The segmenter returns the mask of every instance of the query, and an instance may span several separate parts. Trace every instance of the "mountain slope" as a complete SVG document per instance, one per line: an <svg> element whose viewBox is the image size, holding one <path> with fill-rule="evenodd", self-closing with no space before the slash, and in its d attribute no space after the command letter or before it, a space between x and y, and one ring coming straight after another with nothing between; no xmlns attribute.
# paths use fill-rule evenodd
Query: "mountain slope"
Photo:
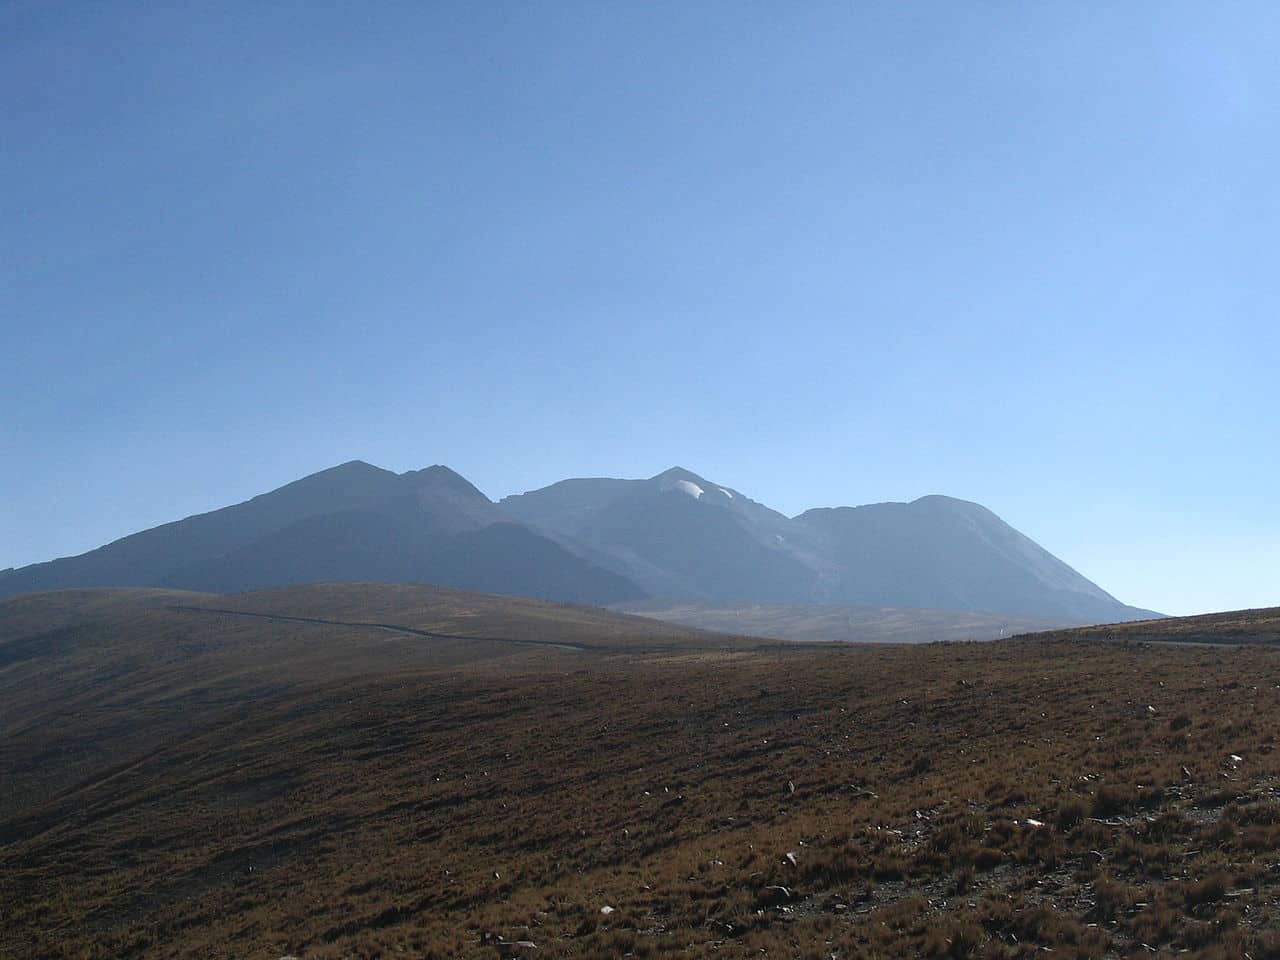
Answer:
<svg viewBox="0 0 1280 960"><path fill-rule="evenodd" d="M796 517L796 522L816 538L832 564L825 590L828 601L841 604L1002 611L1024 615L1096 622L1147 616L1151 613L1126 606L978 504L941 496L930 496L908 503L885 503L852 508L815 509Z"/></svg>
<svg viewBox="0 0 1280 960"><path fill-rule="evenodd" d="M617 574L592 566L552 541L518 524L503 522L450 535L438 534L372 511L350 511L310 517L211 561L181 569L164 578L163 586L220 593L235 593L286 585L359 580L389 583L427 583L481 592L585 603L612 603L644 596L635 586Z"/></svg>
<svg viewBox="0 0 1280 960"><path fill-rule="evenodd" d="M442 584L465 589L595 604L627 603L650 597L719 607L736 604L823 605L981 612L1081 624L1140 619L1156 614L1125 605L979 505L936 495L904 503L814 509L792 518L678 466L646 479L581 478L564 481L494 503L468 481L443 465L397 474L354 460L233 506L137 533L85 554L0 573L0 597L52 589L107 586L164 587L228 592L307 582L352 580Z"/></svg>
<svg viewBox="0 0 1280 960"><path fill-rule="evenodd" d="M1108 622L1153 616L1152 612L1126 606L979 505L936 495L912 502L815 509L791 519L728 488L677 467L646 480L575 479L500 501L502 509L581 554L634 580L655 597L709 603L823 604L988 612L1074 623Z"/></svg>
<svg viewBox="0 0 1280 960"><path fill-rule="evenodd" d="M398 475L356 460L305 478L245 502L131 535L80 556L38 564L0 575L0 596L72 587L155 586L224 591L241 591L320 580L374 580L441 583L461 588L590 603L608 603L643 598L644 592L620 575L595 566L536 533L512 524L503 512L465 479L442 465Z"/></svg>
<svg viewBox="0 0 1280 960"><path fill-rule="evenodd" d="M646 480L572 479L535 492L505 498L499 504L514 517L563 541L601 563L607 563L655 595L684 599L746 599L776 603L805 602L814 592L815 571L792 551L781 547L779 533L789 523L784 516L678 467Z"/></svg>

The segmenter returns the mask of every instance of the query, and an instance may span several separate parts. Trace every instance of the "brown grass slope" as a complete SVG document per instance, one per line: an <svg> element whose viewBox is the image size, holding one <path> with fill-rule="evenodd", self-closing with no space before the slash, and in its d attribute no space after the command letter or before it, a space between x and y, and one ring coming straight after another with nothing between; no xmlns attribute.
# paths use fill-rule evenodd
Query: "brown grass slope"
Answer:
<svg viewBox="0 0 1280 960"><path fill-rule="evenodd" d="M905 647L767 646L686 632L573 608L492 609L478 596L387 592L368 586L210 599L231 614L169 609L168 598L1 644L27 643L30 656L0 666L0 775L10 794L0 820L0 957L494 957L528 950L540 957L802 957L1277 956L1280 942L1280 650L1053 640ZM398 622L437 634L492 636L496 624L517 637L564 644L434 638L314 621Z"/></svg>
<svg viewBox="0 0 1280 960"><path fill-rule="evenodd" d="M1280 642L1280 608L1263 608L1179 618L1171 618L1067 629L1040 634L1040 639L1096 640L1147 643L1242 644L1274 644Z"/></svg>
<svg viewBox="0 0 1280 960"><path fill-rule="evenodd" d="M250 711L274 695L361 675L381 675L406 670L441 670L488 661L513 661L541 648L610 650L725 646L728 638L593 608L468 593L445 588L378 584L326 584L228 596L150 589L90 589L21 596L0 602L0 814L56 793L71 783L212 723Z"/></svg>

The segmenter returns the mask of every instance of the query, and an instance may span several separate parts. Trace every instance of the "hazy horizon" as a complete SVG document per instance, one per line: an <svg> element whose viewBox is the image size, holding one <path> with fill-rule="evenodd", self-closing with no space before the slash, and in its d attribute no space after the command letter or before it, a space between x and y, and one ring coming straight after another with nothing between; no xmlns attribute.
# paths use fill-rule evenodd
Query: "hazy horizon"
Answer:
<svg viewBox="0 0 1280 960"><path fill-rule="evenodd" d="M1274 187L1280 69L1269 47L1280 13L1267 3L1043 7L674 5L350 8L286 3L255 11L180 4L160 10L14 3L0 9L0 76L7 131L0 202L0 405L0 569L80 553L135 531L239 501L356 457L398 472L443 462L496 500L571 476L648 477L678 463L785 513L943 494L981 503L1123 602L1174 614L1280 605L1280 512L1276 509L1277 197Z"/></svg>

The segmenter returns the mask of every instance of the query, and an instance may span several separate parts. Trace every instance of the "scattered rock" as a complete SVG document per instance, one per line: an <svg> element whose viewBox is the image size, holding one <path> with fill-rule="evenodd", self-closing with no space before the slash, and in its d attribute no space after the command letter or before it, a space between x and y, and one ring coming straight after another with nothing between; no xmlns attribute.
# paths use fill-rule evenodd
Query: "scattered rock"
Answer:
<svg viewBox="0 0 1280 960"><path fill-rule="evenodd" d="M826 909L837 912L841 912L849 909L849 904L845 897L837 893L832 893L826 897L825 902Z"/></svg>
<svg viewBox="0 0 1280 960"><path fill-rule="evenodd" d="M615 908L608 905L606 905L601 907L599 911L602 915L607 916L615 912Z"/></svg>

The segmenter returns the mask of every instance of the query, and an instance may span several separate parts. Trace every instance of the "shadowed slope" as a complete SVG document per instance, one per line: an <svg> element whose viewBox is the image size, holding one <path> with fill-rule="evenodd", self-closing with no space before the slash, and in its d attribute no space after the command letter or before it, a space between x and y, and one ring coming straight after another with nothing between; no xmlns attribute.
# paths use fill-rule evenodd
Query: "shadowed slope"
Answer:
<svg viewBox="0 0 1280 960"><path fill-rule="evenodd" d="M577 602L611 603L640 598L644 593L620 575L589 564L548 539L518 525L502 522L450 535L435 534L407 519L398 520L380 513L356 511L310 517L219 558L178 570L164 579L167 585L224 593L240 592L276 586L331 581L369 581L435 584L474 591Z"/></svg>
<svg viewBox="0 0 1280 960"><path fill-rule="evenodd" d="M304 478L240 504L180 520L122 538L83 555L22 567L0 578L0 591L7 595L71 587L112 586L157 586L174 570L203 559L217 557L307 517L342 509L361 509L394 499L401 491L396 474L356 460Z"/></svg>
<svg viewBox="0 0 1280 960"><path fill-rule="evenodd" d="M127 537L81 556L39 564L0 575L0 596L68 587L105 586L163 586L223 592L326 580L375 580L416 583L439 583L467 589L598 603L639 599L644 592L620 575L595 566L540 535L511 523L505 514L465 479L442 465L399 475L356 461L308 477L241 504L186 519Z"/></svg>

